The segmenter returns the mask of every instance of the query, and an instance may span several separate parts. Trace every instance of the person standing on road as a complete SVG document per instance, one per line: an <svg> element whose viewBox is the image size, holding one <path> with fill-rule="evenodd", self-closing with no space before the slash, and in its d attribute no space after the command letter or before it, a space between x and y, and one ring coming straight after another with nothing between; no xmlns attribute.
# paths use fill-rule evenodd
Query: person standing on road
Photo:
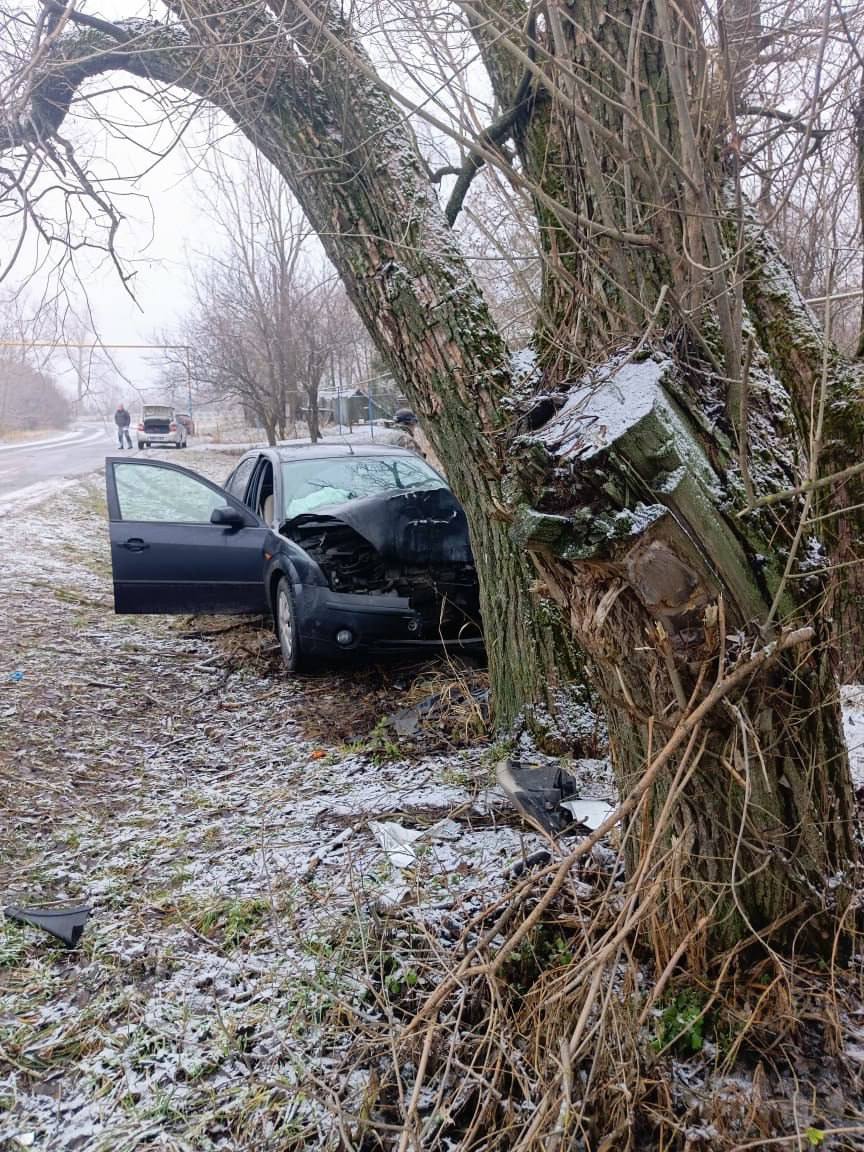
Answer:
<svg viewBox="0 0 864 1152"><path fill-rule="evenodd" d="M122 403L117 407L114 419L117 427L118 441L118 445L121 450L125 447L132 448L132 442L129 430L131 418L129 413ZM124 436L126 443L124 446Z"/></svg>

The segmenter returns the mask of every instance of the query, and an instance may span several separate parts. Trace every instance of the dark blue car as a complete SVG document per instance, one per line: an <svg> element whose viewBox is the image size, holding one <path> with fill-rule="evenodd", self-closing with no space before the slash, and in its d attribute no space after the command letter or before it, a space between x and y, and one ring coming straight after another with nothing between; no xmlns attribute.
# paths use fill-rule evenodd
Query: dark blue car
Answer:
<svg viewBox="0 0 864 1152"><path fill-rule="evenodd" d="M327 443L251 450L242 457L223 488L180 466L150 459L108 458L106 470L115 607L117 613L271 614L287 669L297 669L305 658L387 653L444 646L475 650L482 647L477 581L464 513L442 478L413 452L402 448Z"/></svg>

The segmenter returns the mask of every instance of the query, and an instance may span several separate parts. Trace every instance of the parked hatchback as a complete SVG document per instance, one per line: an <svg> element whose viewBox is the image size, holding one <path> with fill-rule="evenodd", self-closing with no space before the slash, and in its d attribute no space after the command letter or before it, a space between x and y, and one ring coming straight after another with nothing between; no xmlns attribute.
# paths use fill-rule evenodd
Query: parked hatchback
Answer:
<svg viewBox="0 0 864 1152"><path fill-rule="evenodd" d="M171 446L185 449L187 441L187 432L183 422L179 419L172 406L164 405L144 405L137 429L137 442L139 450L153 446Z"/></svg>
<svg viewBox="0 0 864 1152"><path fill-rule="evenodd" d="M331 658L439 648L482 649L477 580L464 513L443 479L412 451L373 445L319 444L252 450L242 457L223 489L190 470L159 461L109 458L106 463L115 610L122 613L266 613L272 616L286 666L294 670L310 657Z"/></svg>

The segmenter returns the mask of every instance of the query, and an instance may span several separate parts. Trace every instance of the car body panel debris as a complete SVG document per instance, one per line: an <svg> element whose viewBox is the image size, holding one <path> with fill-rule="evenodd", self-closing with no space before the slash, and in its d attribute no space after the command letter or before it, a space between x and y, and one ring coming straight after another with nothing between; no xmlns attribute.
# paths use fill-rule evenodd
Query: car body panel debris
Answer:
<svg viewBox="0 0 864 1152"><path fill-rule="evenodd" d="M4 914L8 919L42 929L72 948L76 947L92 910L86 906L62 909L52 909L40 907L23 907L14 905L4 908Z"/></svg>
<svg viewBox="0 0 864 1152"><path fill-rule="evenodd" d="M497 783L512 804L535 828L554 836L566 831L593 830L600 826L614 809L607 801L581 798L578 794L579 782L556 762L541 764L522 764L518 759L506 758L498 763L496 770Z"/></svg>

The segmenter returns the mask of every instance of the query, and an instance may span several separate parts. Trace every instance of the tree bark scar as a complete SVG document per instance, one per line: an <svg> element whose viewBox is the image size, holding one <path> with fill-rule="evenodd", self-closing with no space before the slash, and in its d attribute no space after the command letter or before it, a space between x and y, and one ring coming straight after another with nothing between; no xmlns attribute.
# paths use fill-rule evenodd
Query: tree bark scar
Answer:
<svg viewBox="0 0 864 1152"><path fill-rule="evenodd" d="M697 571L687 563L663 540L641 540L624 558L624 572L629 583L644 606L654 617L662 620L670 634L677 633L681 627L691 626L694 612L705 608L713 597Z"/></svg>

